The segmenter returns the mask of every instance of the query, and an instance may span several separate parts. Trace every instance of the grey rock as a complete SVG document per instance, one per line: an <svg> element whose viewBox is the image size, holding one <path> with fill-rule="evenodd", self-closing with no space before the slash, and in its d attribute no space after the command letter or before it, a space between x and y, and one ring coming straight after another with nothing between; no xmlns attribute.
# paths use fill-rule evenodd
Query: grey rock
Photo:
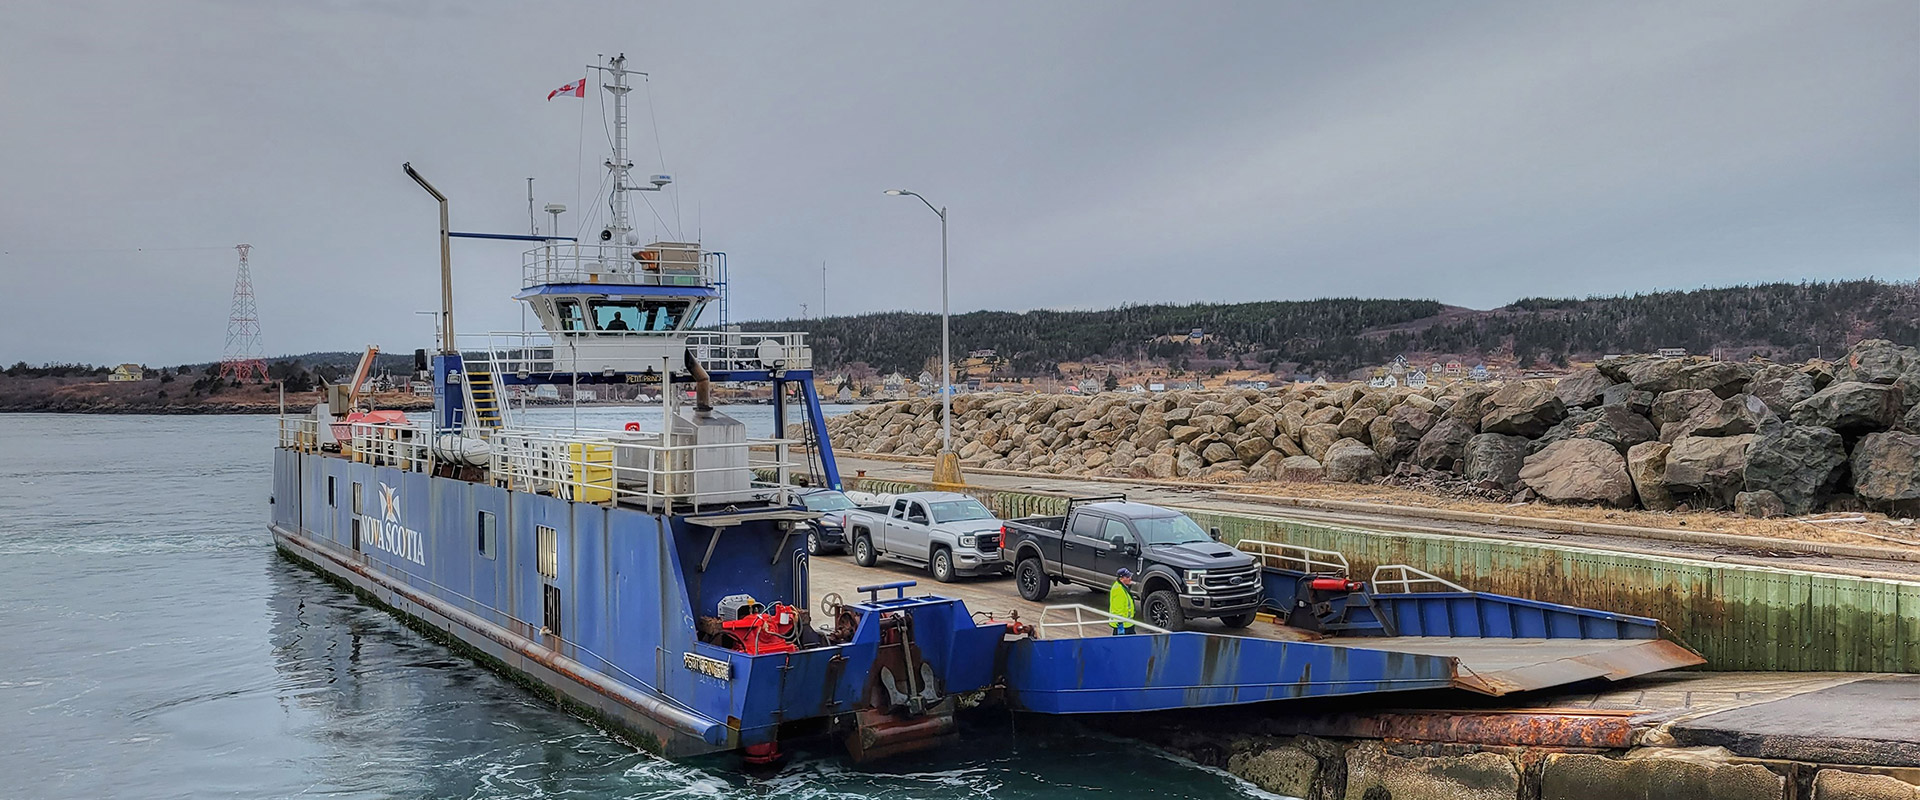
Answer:
<svg viewBox="0 0 1920 800"><path fill-rule="evenodd" d="M1853 381L1889 385L1896 384L1920 356L1913 347L1904 347L1883 339L1868 339L1855 344L1848 352L1835 371L1837 381Z"/></svg>
<svg viewBox="0 0 1920 800"><path fill-rule="evenodd" d="M1724 437L1687 436L1676 440L1668 454L1663 484L1675 495L1695 496L1723 507L1730 503L1739 492L1745 490L1744 477L1747 449L1758 437L1755 433Z"/></svg>
<svg viewBox="0 0 1920 800"><path fill-rule="evenodd" d="M1670 442L1685 436L1725 436L1756 432L1779 420L1765 403L1750 395L1740 394L1704 403L1696 407L1686 419L1661 427L1659 439Z"/></svg>
<svg viewBox="0 0 1920 800"><path fill-rule="evenodd" d="M1911 408L1900 423L1899 429L1905 432L1910 433L1920 434L1920 403Z"/></svg>
<svg viewBox="0 0 1920 800"><path fill-rule="evenodd" d="M1337 482L1362 483L1371 481L1382 474L1381 459L1370 446L1356 439L1342 438L1331 446L1321 460L1325 467L1327 480Z"/></svg>
<svg viewBox="0 0 1920 800"><path fill-rule="evenodd" d="M1214 442L1206 446L1201 453L1201 457L1210 465L1230 461L1239 461L1234 447L1221 442Z"/></svg>
<svg viewBox="0 0 1920 800"><path fill-rule="evenodd" d="M1463 459L1467 441L1476 434L1476 427L1471 423L1449 415L1438 422L1420 439L1414 451L1412 463L1427 469L1450 470Z"/></svg>
<svg viewBox="0 0 1920 800"><path fill-rule="evenodd" d="M1622 379L1639 389L1657 394L1668 392L1680 387L1676 386L1676 381L1686 363L1678 359L1649 358L1635 360L1624 365L1620 372Z"/></svg>
<svg viewBox="0 0 1920 800"><path fill-rule="evenodd" d="M1813 376L1798 368L1784 365L1765 365L1758 370L1748 386L1748 393L1758 398L1777 414L1784 417L1789 414L1793 406L1810 397L1817 391Z"/></svg>
<svg viewBox="0 0 1920 800"><path fill-rule="evenodd" d="M1553 442L1571 438L1588 438L1606 442L1624 453L1634 445L1658 438L1658 432L1651 422L1621 404L1574 411L1540 438L1531 443L1530 451L1537 452Z"/></svg>
<svg viewBox="0 0 1920 800"><path fill-rule="evenodd" d="M1627 471L1625 458L1612 446L1593 439L1570 439L1555 443L1526 459L1518 476L1521 482L1542 498L1554 502L1579 503L1595 503L1624 508L1633 506L1635 495L1632 481Z"/></svg>
<svg viewBox="0 0 1920 800"><path fill-rule="evenodd" d="M1726 398L1744 392L1755 371L1751 365L1724 361L1709 361L1707 362L1690 364L1682 368L1673 380L1674 389L1704 389L1712 391L1719 397Z"/></svg>
<svg viewBox="0 0 1920 800"><path fill-rule="evenodd" d="M1492 433L1481 433L1470 438L1464 447L1464 478L1475 483L1489 482L1502 488L1511 488L1518 483L1520 470L1529 452L1529 441L1523 437Z"/></svg>
<svg viewBox="0 0 1920 800"><path fill-rule="evenodd" d="M1763 490L1739 492L1735 497L1734 508L1736 512L1749 517L1766 519L1786 516L1788 512L1784 503L1773 491Z"/></svg>
<svg viewBox="0 0 1920 800"><path fill-rule="evenodd" d="M1671 391L1659 394L1651 406L1650 417L1655 426L1659 428L1686 420L1701 408L1718 403L1719 398L1709 390L1699 389Z"/></svg>
<svg viewBox="0 0 1920 800"><path fill-rule="evenodd" d="M1856 446L1851 460L1856 494L1876 508L1895 514L1913 516L1920 513L1920 435L1895 432L1868 434Z"/></svg>
<svg viewBox="0 0 1920 800"><path fill-rule="evenodd" d="M1622 383L1609 386L1603 393L1602 404L1606 406L1618 405L1623 406L1634 413L1644 416L1649 415L1656 398L1655 394L1637 389L1630 384Z"/></svg>
<svg viewBox="0 0 1920 800"><path fill-rule="evenodd" d="M1835 382L1792 408L1791 417L1795 423L1829 428L1845 434L1853 434L1887 430L1900 420L1903 407L1902 391L1898 386L1852 381Z"/></svg>
<svg viewBox="0 0 1920 800"><path fill-rule="evenodd" d="M1470 423L1475 427L1474 432L1478 432L1478 425L1485 412L1483 406L1486 399L1492 394L1494 390L1481 386L1474 386L1464 390L1447 409L1447 417Z"/></svg>
<svg viewBox="0 0 1920 800"><path fill-rule="evenodd" d="M1566 408L1549 384L1542 382L1516 382L1502 387L1487 398L1484 405L1488 408L1481 418L1480 431L1534 437L1544 433L1565 416Z"/></svg>
<svg viewBox="0 0 1920 800"><path fill-rule="evenodd" d="M1843 437L1828 428L1787 424L1773 427L1754 440L1747 453L1743 476L1744 484L1748 491L1769 491L1782 502L1784 513L1798 515L1811 513L1818 509L1839 482L1841 469L1847 458Z"/></svg>
<svg viewBox="0 0 1920 800"><path fill-rule="evenodd" d="M1669 511L1677 505L1664 483L1666 464L1671 445L1664 443L1649 441L1631 447L1626 456L1628 472L1642 506L1650 510Z"/></svg>
<svg viewBox="0 0 1920 800"><path fill-rule="evenodd" d="M1567 408L1583 408L1599 405L1603 402L1605 390L1617 383L1596 369L1589 368L1576 371L1558 380L1555 385L1555 394Z"/></svg>

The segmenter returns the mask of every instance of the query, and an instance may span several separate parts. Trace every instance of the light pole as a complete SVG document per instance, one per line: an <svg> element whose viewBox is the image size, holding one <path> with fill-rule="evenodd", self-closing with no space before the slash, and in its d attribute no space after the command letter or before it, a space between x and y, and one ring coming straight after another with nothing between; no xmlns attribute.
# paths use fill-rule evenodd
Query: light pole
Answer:
<svg viewBox="0 0 1920 800"><path fill-rule="evenodd" d="M943 418L942 451L943 456L952 452L951 429L951 405L952 391L950 382L951 374L948 272L947 239L947 210L943 207L936 207L922 195L906 189L889 189L886 194L896 196L911 196L919 199L940 218L942 235L942 256L941 363L942 410Z"/></svg>

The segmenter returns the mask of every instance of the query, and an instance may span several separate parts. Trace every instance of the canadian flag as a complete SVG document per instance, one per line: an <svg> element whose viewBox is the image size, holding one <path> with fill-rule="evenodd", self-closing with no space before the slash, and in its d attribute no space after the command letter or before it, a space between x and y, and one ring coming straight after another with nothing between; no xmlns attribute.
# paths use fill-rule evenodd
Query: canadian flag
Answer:
<svg viewBox="0 0 1920 800"><path fill-rule="evenodd" d="M584 97L586 79L583 77L582 79L565 85L549 93L548 98L549 101L558 96L568 95L576 97Z"/></svg>

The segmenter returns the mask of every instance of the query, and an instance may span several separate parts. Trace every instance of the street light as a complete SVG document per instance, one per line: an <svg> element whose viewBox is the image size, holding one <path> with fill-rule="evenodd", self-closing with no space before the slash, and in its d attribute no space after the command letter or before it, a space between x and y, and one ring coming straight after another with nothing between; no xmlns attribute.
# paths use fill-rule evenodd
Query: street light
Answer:
<svg viewBox="0 0 1920 800"><path fill-rule="evenodd" d="M936 207L922 195L906 189L888 189L885 194L893 196L911 196L919 199L940 218L942 235L942 306L941 315L942 337L941 350L942 372L941 376L943 424L942 467L946 466L944 456L953 452L951 437L951 405L952 391L950 382L951 372L947 243L947 210L943 207Z"/></svg>

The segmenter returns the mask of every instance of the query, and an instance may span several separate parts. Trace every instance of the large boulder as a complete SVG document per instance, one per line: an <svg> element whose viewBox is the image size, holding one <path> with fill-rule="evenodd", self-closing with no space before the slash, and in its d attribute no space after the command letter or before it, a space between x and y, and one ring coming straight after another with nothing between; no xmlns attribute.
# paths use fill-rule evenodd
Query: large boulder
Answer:
<svg viewBox="0 0 1920 800"><path fill-rule="evenodd" d="M1758 370L1748 385L1748 393L1758 398L1777 414L1783 417L1789 414L1794 405L1812 396L1817 390L1814 377L1802 369L1785 365L1765 365Z"/></svg>
<svg viewBox="0 0 1920 800"><path fill-rule="evenodd" d="M1666 426L1686 420L1701 409L1717 404L1720 398L1709 390L1699 389L1671 391L1659 394L1651 405L1649 415L1656 428L1664 429Z"/></svg>
<svg viewBox="0 0 1920 800"><path fill-rule="evenodd" d="M1755 371L1751 365L1724 361L1709 361L1701 363L1690 364L1682 368L1673 380L1674 389L1704 389L1712 391L1719 397L1726 398L1744 392Z"/></svg>
<svg viewBox="0 0 1920 800"><path fill-rule="evenodd" d="M1882 339L1862 340L1851 348L1836 370L1836 379L1840 381L1852 381L1892 385L1903 384L1920 364L1920 352L1912 347L1904 347ZM1906 389L1919 388L1908 385Z"/></svg>
<svg viewBox="0 0 1920 800"><path fill-rule="evenodd" d="M1412 462L1418 466L1430 469L1451 470L1463 459L1466 444L1476 433L1476 427L1471 423L1449 415L1438 422L1420 439L1414 451Z"/></svg>
<svg viewBox="0 0 1920 800"><path fill-rule="evenodd" d="M1890 513L1912 516L1920 513L1920 435L1894 432L1870 434L1864 437L1855 448L1852 459L1855 494L1874 506Z"/></svg>
<svg viewBox="0 0 1920 800"><path fill-rule="evenodd" d="M1741 394L1706 402L1698 406L1684 419L1661 427L1659 439L1670 442L1685 436L1726 436L1757 432L1764 426L1777 422L1777 417L1765 403L1750 395Z"/></svg>
<svg viewBox="0 0 1920 800"><path fill-rule="evenodd" d="M1245 464L1251 466L1273 451L1273 444L1270 438L1254 435L1249 435L1233 446L1233 450L1237 457Z"/></svg>
<svg viewBox="0 0 1920 800"><path fill-rule="evenodd" d="M1645 358L1630 361L1621 367L1619 373L1621 379L1638 389L1658 394L1679 388L1674 384L1686 363L1678 359L1656 358Z"/></svg>
<svg viewBox="0 0 1920 800"><path fill-rule="evenodd" d="M1549 383L1541 382L1515 382L1502 387L1487 398L1483 405L1486 409L1481 420L1480 431L1531 437L1540 436L1565 416L1566 408Z"/></svg>
<svg viewBox="0 0 1920 800"><path fill-rule="evenodd" d="M1734 501L1734 508L1737 513L1754 518L1770 518L1786 516L1788 512L1784 503L1774 492L1762 489L1755 491L1745 491L1737 494Z"/></svg>
<svg viewBox="0 0 1920 800"><path fill-rule="evenodd" d="M1785 514L1802 515L1818 510L1840 480L1840 470L1847 458L1843 437L1830 429L1812 426L1785 424L1772 427L1754 440L1747 451L1743 477L1747 491L1769 491L1782 502Z"/></svg>
<svg viewBox="0 0 1920 800"><path fill-rule="evenodd" d="M1529 452L1529 441L1523 437L1492 433L1481 433L1470 438L1464 447L1464 478L1475 483L1488 483L1501 488L1511 488L1517 484L1523 463Z"/></svg>
<svg viewBox="0 0 1920 800"><path fill-rule="evenodd" d="M1599 405L1603 402L1605 390L1617 383L1596 369L1590 368L1576 371L1558 380L1555 385L1555 394L1567 408L1583 408Z"/></svg>
<svg viewBox="0 0 1920 800"><path fill-rule="evenodd" d="M1608 387L1603 391L1602 405L1608 406L1619 405L1627 408L1634 413L1644 416L1649 415L1656 398L1655 394L1634 388L1632 384L1620 383Z"/></svg>
<svg viewBox="0 0 1920 800"><path fill-rule="evenodd" d="M1573 411L1560 423L1529 445L1534 453L1557 441L1572 438L1586 438L1604 441L1624 453L1635 444L1656 439L1659 433L1646 418L1634 413L1623 404Z"/></svg>
<svg viewBox="0 0 1920 800"><path fill-rule="evenodd" d="M1917 404L1904 416L1898 428L1904 432L1909 433L1920 434L1920 404Z"/></svg>
<svg viewBox="0 0 1920 800"><path fill-rule="evenodd" d="M1664 484L1666 463L1672 445L1655 441L1648 441L1631 447L1626 456L1628 472L1642 505L1649 510L1664 511L1672 510L1677 505Z"/></svg>
<svg viewBox="0 0 1920 800"><path fill-rule="evenodd" d="M1847 435L1887 430L1900 419L1903 409L1902 391L1898 386L1842 380L1833 384L1794 406L1790 412L1794 423L1831 428Z"/></svg>
<svg viewBox="0 0 1920 800"><path fill-rule="evenodd" d="M1360 483L1369 482L1382 475L1382 465L1380 457L1370 446L1356 439L1342 438L1331 446L1321 460L1325 467L1326 480L1337 482Z"/></svg>
<svg viewBox="0 0 1920 800"><path fill-rule="evenodd" d="M1350 438L1370 443L1369 424L1382 413L1371 405L1355 405L1338 423L1338 431L1341 438Z"/></svg>
<svg viewBox="0 0 1920 800"><path fill-rule="evenodd" d="M1308 424L1301 434L1301 447L1307 455L1323 460L1327 451L1339 438L1337 425L1329 424Z"/></svg>
<svg viewBox="0 0 1920 800"><path fill-rule="evenodd" d="M1624 508L1633 505L1635 495L1624 457L1610 445L1593 439L1569 439L1554 443L1538 453L1526 458L1518 476L1519 480L1541 498L1554 502L1595 503Z"/></svg>
<svg viewBox="0 0 1920 800"><path fill-rule="evenodd" d="M1324 464L1309 456L1300 455L1285 458L1280 464L1278 476L1280 480L1291 482L1320 482L1326 479Z"/></svg>
<svg viewBox="0 0 1920 800"><path fill-rule="evenodd" d="M1475 426L1475 433L1485 411L1482 405L1494 391L1483 386L1473 386L1462 391L1447 408L1447 417L1467 422Z"/></svg>
<svg viewBox="0 0 1920 800"><path fill-rule="evenodd" d="M1758 437L1754 433L1726 437L1687 436L1673 442L1666 461L1664 485L1675 496L1694 496L1719 507L1729 505L1737 494L1745 489L1744 478L1747 450Z"/></svg>
<svg viewBox="0 0 1920 800"><path fill-rule="evenodd" d="M1205 446L1201 452L1201 456L1209 465L1232 461L1238 462L1239 458L1234 447L1222 442L1214 442Z"/></svg>

